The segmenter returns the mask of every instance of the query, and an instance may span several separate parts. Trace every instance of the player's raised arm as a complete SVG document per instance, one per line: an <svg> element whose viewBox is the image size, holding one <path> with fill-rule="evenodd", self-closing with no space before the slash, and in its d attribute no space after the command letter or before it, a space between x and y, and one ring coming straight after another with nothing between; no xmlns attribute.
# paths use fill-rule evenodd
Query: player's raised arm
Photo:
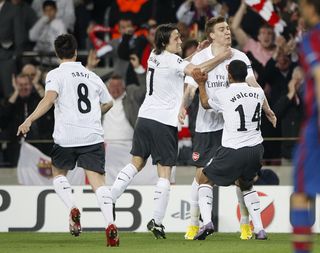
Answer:
<svg viewBox="0 0 320 253"><path fill-rule="evenodd" d="M207 80L208 76L209 75L205 72L200 72L202 71L198 68L195 68L192 73L192 75L195 81L198 83L199 87L199 96L201 103L202 107L206 109L210 109L211 107L208 102L209 99L207 93L206 94L205 84Z"/></svg>
<svg viewBox="0 0 320 253"><path fill-rule="evenodd" d="M50 91L47 91L44 97L39 103L34 111L18 128L17 135L18 136L21 134L25 136L28 133L33 122L42 116L47 112L48 112L53 105L58 95L55 91L48 90Z"/></svg>

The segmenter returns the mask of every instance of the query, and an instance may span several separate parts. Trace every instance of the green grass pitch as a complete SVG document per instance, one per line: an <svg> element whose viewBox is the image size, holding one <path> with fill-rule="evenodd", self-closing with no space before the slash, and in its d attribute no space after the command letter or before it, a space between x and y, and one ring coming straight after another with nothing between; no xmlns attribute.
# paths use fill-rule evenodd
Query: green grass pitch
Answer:
<svg viewBox="0 0 320 253"><path fill-rule="evenodd" d="M80 237L75 238L66 233L43 233L11 232L9 233L0 233L0 252L3 253L94 253L102 252L149 253L201 253L199 252L230 253L287 253L291 252L290 234L280 234L270 233L268 241L256 241L258 240L240 241L238 233L216 233L209 237L204 241L185 241L182 233L167 233L167 239L162 239L156 240L151 233L136 233L120 232L120 247L116 248L109 248L105 247L105 237L103 232L86 232L81 234ZM315 235L314 252L320 252L320 235Z"/></svg>

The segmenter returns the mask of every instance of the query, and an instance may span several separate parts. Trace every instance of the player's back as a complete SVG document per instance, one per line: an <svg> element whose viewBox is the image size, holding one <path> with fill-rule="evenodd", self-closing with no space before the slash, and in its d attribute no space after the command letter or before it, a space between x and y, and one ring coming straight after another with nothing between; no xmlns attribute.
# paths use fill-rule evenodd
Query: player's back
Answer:
<svg viewBox="0 0 320 253"><path fill-rule="evenodd" d="M100 103L106 103L112 100L103 82L97 75L83 67L80 62L67 62L61 64L59 67L49 72L46 81L46 90L53 90L58 93L58 97L55 103L55 126L53 136L56 143L62 146L79 146L95 144L103 141L103 130L101 124L101 110Z"/></svg>
<svg viewBox="0 0 320 253"><path fill-rule="evenodd" d="M146 85L147 90L145 99L139 111L139 117L152 119L168 125L177 126L178 122L178 114L183 94L183 85L184 69L189 63L185 61L178 56L174 54L165 51L158 55L152 52L148 60L148 69Z"/></svg>
<svg viewBox="0 0 320 253"><path fill-rule="evenodd" d="M218 112L222 112L224 120L224 124L222 140L222 146L237 149L246 146L254 146L262 142L262 138L260 129L261 117L261 111L263 103L265 97L262 89L248 86L246 83L232 83L228 88L218 91L214 99L216 104L214 107Z"/></svg>

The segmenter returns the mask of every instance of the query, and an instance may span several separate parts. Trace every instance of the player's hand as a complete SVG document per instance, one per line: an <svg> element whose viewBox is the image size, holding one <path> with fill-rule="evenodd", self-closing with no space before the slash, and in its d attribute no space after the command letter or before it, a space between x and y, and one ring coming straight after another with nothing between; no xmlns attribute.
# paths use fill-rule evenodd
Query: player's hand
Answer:
<svg viewBox="0 0 320 253"><path fill-rule="evenodd" d="M17 135L18 137L21 133L25 138L26 136L26 135L29 131L32 123L31 122L29 119L26 119L18 128Z"/></svg>
<svg viewBox="0 0 320 253"><path fill-rule="evenodd" d="M187 112L185 108L183 107L181 107L178 115L178 119L180 124L183 125L184 123L184 121L186 117Z"/></svg>
<svg viewBox="0 0 320 253"><path fill-rule="evenodd" d="M273 126L275 128L276 128L277 120L277 119L274 112L273 112L270 108L266 110L265 113L265 114L267 118Z"/></svg>
<svg viewBox="0 0 320 253"><path fill-rule="evenodd" d="M192 76L195 81L197 82L199 86L201 85L205 85L205 81L206 82L208 78L208 74L204 72L201 72L200 68L195 68L192 72Z"/></svg>
<svg viewBox="0 0 320 253"><path fill-rule="evenodd" d="M225 49L221 54L221 56L222 60L226 60L231 58L233 55L231 48L232 47L229 47Z"/></svg>
<svg viewBox="0 0 320 253"><path fill-rule="evenodd" d="M204 49L205 48L206 48L212 43L208 40L204 40L199 43L196 51L198 52Z"/></svg>

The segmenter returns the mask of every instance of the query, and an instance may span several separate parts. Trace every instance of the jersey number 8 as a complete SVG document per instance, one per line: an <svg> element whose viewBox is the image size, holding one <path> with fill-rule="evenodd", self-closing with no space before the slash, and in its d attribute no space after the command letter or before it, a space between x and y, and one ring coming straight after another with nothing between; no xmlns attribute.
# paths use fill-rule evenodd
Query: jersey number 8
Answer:
<svg viewBox="0 0 320 253"><path fill-rule="evenodd" d="M81 113L87 113L91 111L91 104L89 99L88 98L88 93L89 93L87 85L83 84L85 83L80 83L78 86L77 92L78 94L78 108ZM83 107L84 105L84 109Z"/></svg>

